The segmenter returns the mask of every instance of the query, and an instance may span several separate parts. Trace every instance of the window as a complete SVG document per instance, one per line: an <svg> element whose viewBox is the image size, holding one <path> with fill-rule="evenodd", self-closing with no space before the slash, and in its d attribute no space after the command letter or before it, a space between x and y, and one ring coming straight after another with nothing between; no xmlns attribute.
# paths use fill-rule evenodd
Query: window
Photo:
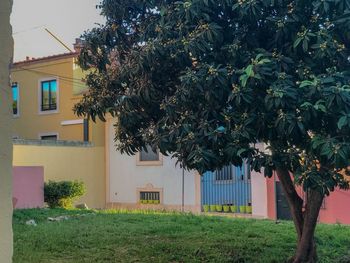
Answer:
<svg viewBox="0 0 350 263"><path fill-rule="evenodd" d="M53 111L57 110L57 100L58 96L57 84L57 80L53 79L55 80L51 80L41 81L41 85L40 89L41 93L41 104L40 109L42 112L49 111Z"/></svg>
<svg viewBox="0 0 350 263"><path fill-rule="evenodd" d="M12 103L13 115L15 116L19 116L19 90L18 85L17 83L13 83L12 86L12 98L13 102Z"/></svg>
<svg viewBox="0 0 350 263"><path fill-rule="evenodd" d="M221 169L216 171L215 176L215 180L218 181L224 181L233 180L233 169L236 168L230 165L229 165L227 166L226 166Z"/></svg>
<svg viewBox="0 0 350 263"><path fill-rule="evenodd" d="M148 147L147 145L146 150L143 150L137 154L137 165L162 165L162 156L159 152L158 149L155 153L149 145Z"/></svg>
<svg viewBox="0 0 350 263"><path fill-rule="evenodd" d="M150 146L147 146L147 151L143 150L140 153L140 161L159 161L159 152L154 152Z"/></svg>
<svg viewBox="0 0 350 263"><path fill-rule="evenodd" d="M140 202L146 204L159 204L160 202L160 192L156 191L141 191L140 194Z"/></svg>
<svg viewBox="0 0 350 263"><path fill-rule="evenodd" d="M58 140L58 135L56 134L48 134L44 135L40 135L40 139L43 140L54 141Z"/></svg>

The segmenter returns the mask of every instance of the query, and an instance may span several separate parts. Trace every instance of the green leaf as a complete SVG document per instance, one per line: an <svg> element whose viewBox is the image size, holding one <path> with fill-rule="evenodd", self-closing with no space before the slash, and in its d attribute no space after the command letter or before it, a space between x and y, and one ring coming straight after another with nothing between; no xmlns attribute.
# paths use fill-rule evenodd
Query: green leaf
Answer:
<svg viewBox="0 0 350 263"><path fill-rule="evenodd" d="M245 73L244 75L241 75L240 80L242 87L246 87L247 81L248 81L248 77Z"/></svg>
<svg viewBox="0 0 350 263"><path fill-rule="evenodd" d="M314 85L314 83L313 82L308 80L304 80L304 82L303 80L299 86L301 88Z"/></svg>
<svg viewBox="0 0 350 263"><path fill-rule="evenodd" d="M245 70L245 74L246 73L248 77L253 77L254 76L253 65L249 65Z"/></svg>
<svg viewBox="0 0 350 263"><path fill-rule="evenodd" d="M341 129L345 126L348 125L348 120L347 116L342 116L339 120L337 124L338 128Z"/></svg>
<svg viewBox="0 0 350 263"><path fill-rule="evenodd" d="M300 43L303 39L301 38L297 38L293 44L293 47L296 48Z"/></svg>
<svg viewBox="0 0 350 263"><path fill-rule="evenodd" d="M308 41L309 40L305 39L303 41L303 48L304 52L307 52L308 50Z"/></svg>
<svg viewBox="0 0 350 263"><path fill-rule="evenodd" d="M271 62L271 60L270 60L266 58L261 60L257 63L260 65Z"/></svg>

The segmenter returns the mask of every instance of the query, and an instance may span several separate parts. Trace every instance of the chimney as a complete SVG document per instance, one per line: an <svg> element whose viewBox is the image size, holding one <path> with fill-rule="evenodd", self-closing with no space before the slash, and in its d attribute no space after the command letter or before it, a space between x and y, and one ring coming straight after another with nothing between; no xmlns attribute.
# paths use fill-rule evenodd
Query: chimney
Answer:
<svg viewBox="0 0 350 263"><path fill-rule="evenodd" d="M83 42L80 38L76 38L75 41L75 43L73 45L75 52L80 53L80 52L83 47Z"/></svg>

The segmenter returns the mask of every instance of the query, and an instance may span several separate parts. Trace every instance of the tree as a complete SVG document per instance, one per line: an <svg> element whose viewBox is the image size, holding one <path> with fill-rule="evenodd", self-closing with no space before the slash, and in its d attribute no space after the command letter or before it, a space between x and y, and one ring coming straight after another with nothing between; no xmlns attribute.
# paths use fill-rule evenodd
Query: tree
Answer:
<svg viewBox="0 0 350 263"><path fill-rule="evenodd" d="M338 187L346 189L350 186L345 177L350 157L350 74L349 70L350 24L350 2L346 0L191 0L180 1L164 0L103 0L99 7L106 18L106 23L83 34L84 46L79 57L79 63L82 68L91 71L86 80L90 90L75 108L77 114L103 119L108 112L118 119L115 136L117 147L122 153L133 154L149 145L160 150L164 155L173 154L187 169L196 169L200 172L216 169L228 164L241 165L244 160L248 161L252 169L259 171L263 168L265 176L271 177L275 171L286 194L297 233L297 249L292 262L313 262L317 259L314 232L323 198ZM297 185L301 185L307 196L305 207L296 190ZM269 153L258 150L257 143L266 143L269 147Z"/></svg>
<svg viewBox="0 0 350 263"><path fill-rule="evenodd" d="M12 61L13 47L13 43L11 35L10 16L12 5L12 1L9 0L5 1L0 1L0 83L0 163L0 234L0 254L1 262L8 263L12 262L12 209L12 124L12 116L10 84L10 73L9 68Z"/></svg>

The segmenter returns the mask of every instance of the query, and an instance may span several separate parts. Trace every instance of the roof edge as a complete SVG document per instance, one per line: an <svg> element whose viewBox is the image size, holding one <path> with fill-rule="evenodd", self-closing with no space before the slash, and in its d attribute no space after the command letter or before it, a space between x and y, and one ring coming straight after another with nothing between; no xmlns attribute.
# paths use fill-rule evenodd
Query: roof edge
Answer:
<svg viewBox="0 0 350 263"><path fill-rule="evenodd" d="M12 68L16 68L18 66L30 65L33 64L40 63L48 61L52 61L54 60L72 57L76 57L78 56L78 52L68 52L70 53L65 53L48 56L38 58L34 58L30 59L27 57L27 59L22 61L15 62L12 64Z"/></svg>

